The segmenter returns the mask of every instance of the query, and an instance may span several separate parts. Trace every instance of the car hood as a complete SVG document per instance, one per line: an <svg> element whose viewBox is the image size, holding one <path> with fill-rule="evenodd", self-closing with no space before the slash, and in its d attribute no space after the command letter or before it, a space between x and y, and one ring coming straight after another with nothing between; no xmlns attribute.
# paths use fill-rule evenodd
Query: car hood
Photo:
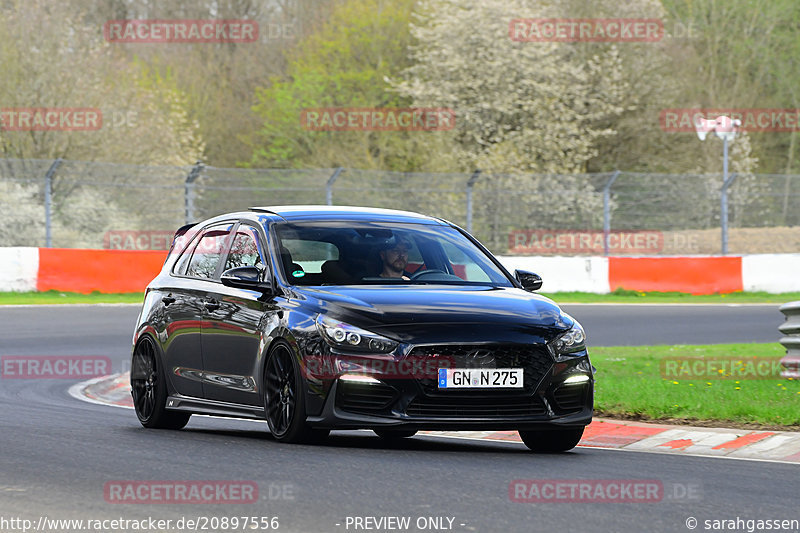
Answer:
<svg viewBox="0 0 800 533"><path fill-rule="evenodd" d="M378 286L294 287L295 294L315 311L390 337L402 342L544 342L571 327L572 321L552 300L517 288L505 287L422 285L376 285Z"/></svg>

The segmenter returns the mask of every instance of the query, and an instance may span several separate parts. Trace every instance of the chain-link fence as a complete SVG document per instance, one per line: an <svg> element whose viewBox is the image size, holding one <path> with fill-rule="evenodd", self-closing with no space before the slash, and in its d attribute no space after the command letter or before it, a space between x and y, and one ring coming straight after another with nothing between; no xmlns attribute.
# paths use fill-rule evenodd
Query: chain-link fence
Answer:
<svg viewBox="0 0 800 533"><path fill-rule="evenodd" d="M198 165L185 167L143 166L80 161L0 159L0 246L34 246L141 249L166 248L176 227L229 211L244 210L252 206L296 204L326 204L383 207L414 211L445 218L468 229L496 253L529 254L595 254L628 255L720 254L723 246L722 198L727 199L728 253L769 253L800 252L800 175L734 175L726 188L720 174L646 174L626 172L563 175L467 173L411 173L350 169L224 169Z"/></svg>

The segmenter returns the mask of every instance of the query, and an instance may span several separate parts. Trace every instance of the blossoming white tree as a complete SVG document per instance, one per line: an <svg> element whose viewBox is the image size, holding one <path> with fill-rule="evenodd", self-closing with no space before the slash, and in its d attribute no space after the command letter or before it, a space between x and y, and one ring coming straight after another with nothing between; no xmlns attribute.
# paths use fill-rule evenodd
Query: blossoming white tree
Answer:
<svg viewBox="0 0 800 533"><path fill-rule="evenodd" d="M570 212L570 225L596 226L602 213L600 194L580 173L585 172L587 162L597 154L597 140L614 136L613 119L626 111L625 96L629 88L617 45L602 45L587 49L587 43L541 42L520 42L512 39L509 31L512 20L523 18L564 18L576 15L567 1L535 2L520 0L424 0L420 5L418 21L411 28L417 43L412 51L415 61L396 84L396 89L420 107L450 107L456 111L456 126L453 132L451 157L462 170L482 169L487 175L478 183L476 208L487 212L479 218L489 221L490 228L475 228L482 234L491 233L490 244L496 249L503 246L506 230L512 227L557 226L565 213Z"/></svg>

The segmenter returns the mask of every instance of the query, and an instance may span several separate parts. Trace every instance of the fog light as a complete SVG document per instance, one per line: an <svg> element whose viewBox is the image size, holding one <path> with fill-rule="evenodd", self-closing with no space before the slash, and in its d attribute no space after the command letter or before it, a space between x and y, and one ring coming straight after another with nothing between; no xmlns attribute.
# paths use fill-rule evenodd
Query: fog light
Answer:
<svg viewBox="0 0 800 533"><path fill-rule="evenodd" d="M340 381L354 382L376 384L380 384L380 381L374 378L361 374L345 374L340 377Z"/></svg>
<svg viewBox="0 0 800 533"><path fill-rule="evenodd" d="M590 380L589 376L581 374L579 375L575 375L571 376L564 380L563 384L574 384L585 383Z"/></svg>

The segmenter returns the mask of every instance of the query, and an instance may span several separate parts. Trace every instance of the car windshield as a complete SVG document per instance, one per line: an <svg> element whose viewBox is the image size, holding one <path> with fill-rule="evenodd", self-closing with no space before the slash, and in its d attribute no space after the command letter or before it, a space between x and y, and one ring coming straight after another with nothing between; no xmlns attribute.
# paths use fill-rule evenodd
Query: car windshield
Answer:
<svg viewBox="0 0 800 533"><path fill-rule="evenodd" d="M487 255L456 229L448 226L424 224L337 222L278 223L274 226L283 277L294 285L426 284L501 286L513 286L501 270Z"/></svg>

